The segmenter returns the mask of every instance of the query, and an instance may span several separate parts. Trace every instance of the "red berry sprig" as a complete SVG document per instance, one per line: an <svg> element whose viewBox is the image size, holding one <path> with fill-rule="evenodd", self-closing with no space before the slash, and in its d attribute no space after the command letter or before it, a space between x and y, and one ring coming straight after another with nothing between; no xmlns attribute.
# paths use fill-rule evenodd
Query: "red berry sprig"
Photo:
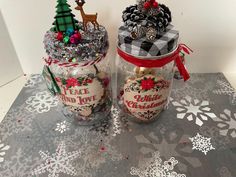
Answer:
<svg viewBox="0 0 236 177"><path fill-rule="evenodd" d="M154 0L150 0L146 2L145 2L143 6L145 10L146 9L147 10L151 8L151 7L156 8L160 7L159 6L158 2L157 2Z"/></svg>

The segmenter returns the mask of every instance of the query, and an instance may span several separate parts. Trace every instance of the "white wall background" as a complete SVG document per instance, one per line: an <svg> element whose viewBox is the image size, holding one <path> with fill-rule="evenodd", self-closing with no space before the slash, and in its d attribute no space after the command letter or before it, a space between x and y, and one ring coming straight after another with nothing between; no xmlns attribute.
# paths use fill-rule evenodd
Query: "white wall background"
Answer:
<svg viewBox="0 0 236 177"><path fill-rule="evenodd" d="M236 73L236 0L229 0L225 1L219 0L160 0L159 3L164 3L171 9L173 16L173 23L180 31L181 41L189 45L194 50L194 54L187 60L189 72L215 72ZM56 0L0 0L0 7L4 17L21 64L25 73L40 73L43 65L42 57L46 56L42 43L44 33L51 27L54 20L55 12ZM99 12L99 22L107 27L110 37L110 51L109 58L114 61L116 49L115 51L117 36L117 30L121 23L121 15L124 8L129 5L135 3L135 0L88 0L84 8L87 13ZM79 11L73 11L76 16L81 19ZM74 0L68 0L74 9L75 4Z"/></svg>
<svg viewBox="0 0 236 177"><path fill-rule="evenodd" d="M16 52L12 43L5 24L2 16L1 9L0 10L0 77L0 87L13 80L17 78L22 75L23 75L23 71L19 62Z"/></svg>

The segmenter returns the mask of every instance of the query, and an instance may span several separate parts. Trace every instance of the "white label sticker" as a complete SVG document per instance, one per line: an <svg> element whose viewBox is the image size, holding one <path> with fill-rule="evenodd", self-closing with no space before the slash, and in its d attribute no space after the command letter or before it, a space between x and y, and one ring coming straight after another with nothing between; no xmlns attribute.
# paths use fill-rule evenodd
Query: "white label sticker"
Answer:
<svg viewBox="0 0 236 177"><path fill-rule="evenodd" d="M128 83L125 84L124 89L124 103L125 105L132 115L144 121L150 120L152 119L162 111L167 102L169 91L169 89L170 85L168 81L162 80L164 79L157 77L152 76L154 75L147 75L128 82Z"/></svg>
<svg viewBox="0 0 236 177"><path fill-rule="evenodd" d="M104 94L104 89L101 82L96 78L80 78L76 79L74 78L70 78L68 79L63 81L59 80L58 84L61 90L61 94L59 96L61 100L65 105L72 106L76 108L80 111L85 111L86 109L86 114L88 114L88 108L96 107L98 105L102 98Z"/></svg>

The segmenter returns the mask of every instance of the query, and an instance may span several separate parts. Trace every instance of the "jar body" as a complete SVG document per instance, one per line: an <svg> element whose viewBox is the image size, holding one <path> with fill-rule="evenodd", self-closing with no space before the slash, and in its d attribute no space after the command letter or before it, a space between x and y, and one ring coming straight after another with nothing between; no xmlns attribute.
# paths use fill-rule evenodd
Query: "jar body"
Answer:
<svg viewBox="0 0 236 177"><path fill-rule="evenodd" d="M59 99L63 104L62 110L65 116L76 119L80 125L88 125L100 120L106 118L110 112L111 104L111 89L110 82L111 78L107 59L102 59L101 61L92 64L88 64L83 66L73 66L68 67L65 65L60 67L59 64L53 64L49 66L49 68L55 79L54 79L58 88L57 95Z"/></svg>
<svg viewBox="0 0 236 177"><path fill-rule="evenodd" d="M118 55L117 54L116 63L116 70L117 86L116 84L117 101L120 108L129 118L138 122L150 122L156 119L160 113L164 110L168 102L171 90L174 72L174 67L175 63L173 61L159 68L155 67L152 68L138 67L133 64L128 62Z"/></svg>

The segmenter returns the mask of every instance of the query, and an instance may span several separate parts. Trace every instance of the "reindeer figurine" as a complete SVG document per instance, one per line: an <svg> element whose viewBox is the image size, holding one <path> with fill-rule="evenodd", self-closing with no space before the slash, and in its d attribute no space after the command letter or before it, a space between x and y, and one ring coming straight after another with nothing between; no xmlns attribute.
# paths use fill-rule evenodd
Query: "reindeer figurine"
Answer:
<svg viewBox="0 0 236 177"><path fill-rule="evenodd" d="M99 31L99 25L97 21L97 13L95 14L85 14L84 9L83 11L83 6L85 3L85 1L83 0L81 0L81 3L80 0L76 0L77 5L78 5L75 9L80 11L81 13L81 14L83 21L83 26L85 31L87 31L87 25L89 22L93 24L94 25L94 29L96 29L96 27Z"/></svg>

